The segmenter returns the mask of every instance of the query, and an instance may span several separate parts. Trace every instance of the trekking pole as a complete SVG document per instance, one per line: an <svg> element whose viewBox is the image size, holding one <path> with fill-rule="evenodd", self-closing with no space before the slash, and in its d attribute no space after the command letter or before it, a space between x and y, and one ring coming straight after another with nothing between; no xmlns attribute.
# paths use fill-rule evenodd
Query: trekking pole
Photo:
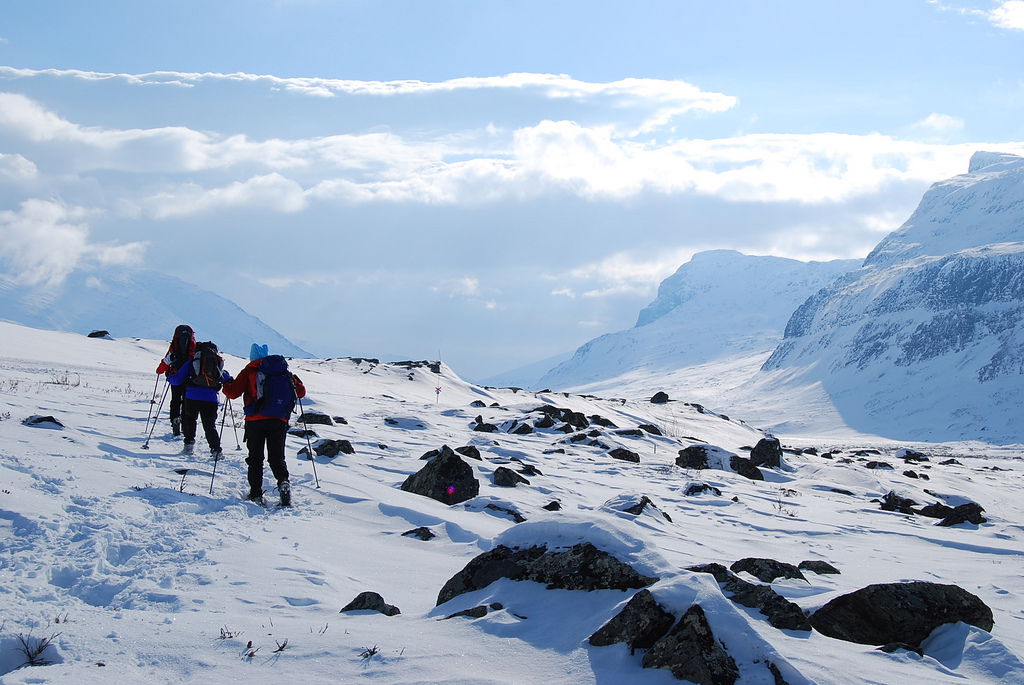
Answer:
<svg viewBox="0 0 1024 685"><path fill-rule="evenodd" d="M142 449L149 449L149 442L151 438L159 419L163 404L166 398L168 390L171 385L167 384L162 395L156 414L152 418L152 425L147 436L146 440L142 446Z"/></svg>
<svg viewBox="0 0 1024 685"><path fill-rule="evenodd" d="M321 487L320 486L316 470L314 454L311 444L309 435L310 431L305 419L305 413L302 404L301 398L296 397L300 408L300 420L302 421L305 431L305 435L307 442L308 455L313 467L313 471L317 489Z"/></svg>
<svg viewBox="0 0 1024 685"><path fill-rule="evenodd" d="M153 391L149 405L149 408L147 416L146 426L144 429L144 433L148 430L149 426L149 421L151 420L153 407L156 403L155 397L157 393L159 380L160 380L160 374L156 374L156 377Z"/></svg>
<svg viewBox="0 0 1024 685"><path fill-rule="evenodd" d="M218 435L219 442L223 440L222 439L224 428L227 410L228 406L228 401L223 406L222 412L222 416L220 428Z"/></svg>
<svg viewBox="0 0 1024 685"><path fill-rule="evenodd" d="M231 406L231 399L227 397L226 408L231 410L232 416L232 423L234 434L236 441L236 451L240 451L242 449L238 438L237 424L236 423L234 414L233 409ZM222 432L223 430L223 419L222 421Z"/></svg>
<svg viewBox="0 0 1024 685"><path fill-rule="evenodd" d="M213 470L211 476L211 481L209 493L212 496L213 492L214 481L219 460L219 455L215 452L214 461L214 465Z"/></svg>

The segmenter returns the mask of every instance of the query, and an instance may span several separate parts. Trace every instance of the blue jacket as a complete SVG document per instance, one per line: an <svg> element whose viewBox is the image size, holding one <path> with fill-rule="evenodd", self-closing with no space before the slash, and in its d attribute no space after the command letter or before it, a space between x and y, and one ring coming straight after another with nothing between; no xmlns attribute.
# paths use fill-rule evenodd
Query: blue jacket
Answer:
<svg viewBox="0 0 1024 685"><path fill-rule="evenodd" d="M171 374L168 379L171 385L185 385L185 398L198 401L212 402L217 403L219 399L219 391L211 388L190 385L189 381L194 374L193 364L190 359L177 371ZM232 380L232 376L224 370L221 381L226 382Z"/></svg>

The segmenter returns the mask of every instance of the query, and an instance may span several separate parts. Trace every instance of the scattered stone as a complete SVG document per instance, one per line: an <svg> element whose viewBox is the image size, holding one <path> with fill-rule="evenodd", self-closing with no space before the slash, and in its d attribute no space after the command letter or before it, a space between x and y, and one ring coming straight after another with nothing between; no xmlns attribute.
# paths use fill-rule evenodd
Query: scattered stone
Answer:
<svg viewBox="0 0 1024 685"><path fill-rule="evenodd" d="M478 448L471 445L455 448L455 452L467 457L470 458L482 461L482 457Z"/></svg>
<svg viewBox="0 0 1024 685"><path fill-rule="evenodd" d="M565 433L571 433L575 431L575 428L571 425L567 423L563 423L563 424L555 429L556 430Z"/></svg>
<svg viewBox="0 0 1024 685"><path fill-rule="evenodd" d="M916 472L912 470L907 470L903 472L903 476L914 479L919 479L919 476Z"/></svg>
<svg viewBox="0 0 1024 685"><path fill-rule="evenodd" d="M864 449L858 451L854 453L854 456L860 456L881 455L880 451L875 449Z"/></svg>
<svg viewBox="0 0 1024 685"><path fill-rule="evenodd" d="M23 420L22 425L46 428L64 428L64 425L54 417L49 415L32 415Z"/></svg>
<svg viewBox="0 0 1024 685"><path fill-rule="evenodd" d="M714 635L701 606L692 605L675 626L648 650L641 662L645 668L668 668L677 679L691 681L700 685L732 685L740 678L737 665Z"/></svg>
<svg viewBox="0 0 1024 685"><path fill-rule="evenodd" d="M782 461L782 450L780 442L777 438L761 438L750 452L750 460L754 466L766 466L772 468L780 468Z"/></svg>
<svg viewBox="0 0 1024 685"><path fill-rule="evenodd" d="M645 649L649 648L667 633L675 622L675 617L659 605L649 590L644 589L634 595L622 610L589 637L589 643L594 646L607 646L618 643L624 643L629 647L631 655L637 648Z"/></svg>
<svg viewBox="0 0 1024 685"><path fill-rule="evenodd" d="M763 582L770 583L778 578L797 579L806 580L799 568L791 564L767 558L745 558L733 563L730 568L734 573L747 572L756 577Z"/></svg>
<svg viewBox="0 0 1024 685"><path fill-rule="evenodd" d="M834 453L832 452L825 452L820 455L823 458L831 460L834 459Z"/></svg>
<svg viewBox="0 0 1024 685"><path fill-rule="evenodd" d="M570 443L576 443L581 442L588 439L588 436L584 433L579 433L570 437L569 440Z"/></svg>
<svg viewBox="0 0 1024 685"><path fill-rule="evenodd" d="M475 607L457 612L446 616L444 620L459 617L480 618L486 615L488 611L488 607L485 605L480 605Z"/></svg>
<svg viewBox="0 0 1024 685"><path fill-rule="evenodd" d="M514 487L521 483L529 485L529 481L518 473L504 466L500 466L493 473L492 481L494 485L502 487Z"/></svg>
<svg viewBox="0 0 1024 685"><path fill-rule="evenodd" d="M640 463L640 457L638 453L620 447L614 449L609 452L609 456L616 459L636 463Z"/></svg>
<svg viewBox="0 0 1024 685"><path fill-rule="evenodd" d="M810 618L813 627L826 636L861 644L876 645L903 643L916 647L938 626L959 621L976 626L990 632L994 625L992 610L979 598L958 586L916 581L905 583L875 584L833 599L815 612Z"/></svg>
<svg viewBox="0 0 1024 685"><path fill-rule="evenodd" d="M314 438L318 437L317 433L311 429L296 429L288 430L288 434L300 438Z"/></svg>
<svg viewBox="0 0 1024 685"><path fill-rule="evenodd" d="M646 507L650 506L655 511L661 514L664 518L670 522L672 521L671 517L666 513L661 511L653 501L647 496L627 495L617 499L622 500L621 504L628 505L621 508L617 506L613 507L620 511L636 516L640 515ZM620 503L615 500L611 500L616 503L616 505Z"/></svg>
<svg viewBox="0 0 1024 685"><path fill-rule="evenodd" d="M740 578L720 564L705 564L686 569L693 572L712 574L728 593L727 597L734 602L750 608L758 609L768 620L771 625L779 629L790 630L811 631L811 626L801 608L783 597L769 586L750 583Z"/></svg>
<svg viewBox="0 0 1024 685"><path fill-rule="evenodd" d="M893 466L887 462L875 461L869 461L865 464L865 468L872 469L885 469L892 470Z"/></svg>
<svg viewBox="0 0 1024 685"><path fill-rule="evenodd" d="M957 460L953 458L951 458L944 461L940 462L939 461L940 465L962 465L962 463Z"/></svg>
<svg viewBox="0 0 1024 685"><path fill-rule="evenodd" d="M751 480L764 481L764 476L758 468L753 463L750 459L734 455L730 457L730 468L739 475Z"/></svg>
<svg viewBox="0 0 1024 685"><path fill-rule="evenodd" d="M334 425L333 421L330 416L317 412L305 412L300 415L298 419L300 423L309 424L327 425L329 426Z"/></svg>
<svg viewBox="0 0 1024 685"><path fill-rule="evenodd" d="M499 505L494 503L489 503L483 508L496 512L500 515L509 517L516 523L521 523L527 520L520 512L513 508Z"/></svg>
<svg viewBox="0 0 1024 685"><path fill-rule="evenodd" d="M312 444L313 450L318 456L323 456L331 458L335 457L339 454L346 454L350 455L356 453L349 440L321 439ZM308 448L303 448L300 454L304 453L308 454Z"/></svg>
<svg viewBox="0 0 1024 685"><path fill-rule="evenodd" d="M585 415L579 412L570 412L565 416L563 418L567 424L580 429L588 428L591 425Z"/></svg>
<svg viewBox="0 0 1024 685"><path fill-rule="evenodd" d="M881 509L885 511L894 511L912 515L917 513L911 508L917 504L914 500L896 495L894 491L891 491L882 498Z"/></svg>
<svg viewBox="0 0 1024 685"><path fill-rule="evenodd" d="M614 429L618 427L610 420L595 414L590 416L589 420L594 424L607 428Z"/></svg>
<svg viewBox="0 0 1024 685"><path fill-rule="evenodd" d="M617 435L627 437L643 437L643 432L638 428L636 429L624 429L616 430L615 433Z"/></svg>
<svg viewBox="0 0 1024 685"><path fill-rule="evenodd" d="M402 533L402 536L409 537L414 537L424 541L432 539L437 536L428 527L419 527Z"/></svg>
<svg viewBox="0 0 1024 685"><path fill-rule="evenodd" d="M483 588L500 578L535 581L546 584L548 589L587 590L610 589L639 589L653 584L659 578L642 576L630 566L588 543L580 543L567 549L549 552L546 546L537 546L524 549L515 549L500 545L470 561L465 568L446 582L439 593L436 604L440 605L456 596Z"/></svg>
<svg viewBox="0 0 1024 685"><path fill-rule="evenodd" d="M660 404L666 403L670 401L669 397L664 391L660 391L655 393L650 400L651 403Z"/></svg>
<svg viewBox="0 0 1024 685"><path fill-rule="evenodd" d="M546 415L533 423L534 427L540 429L552 428L555 424L554 420L550 415Z"/></svg>
<svg viewBox="0 0 1024 685"><path fill-rule="evenodd" d="M970 523L979 525L988 521L981 515L984 510L979 504L973 502L969 502L956 507L941 521L935 525L948 527L962 523Z"/></svg>
<svg viewBox="0 0 1024 685"><path fill-rule="evenodd" d="M709 464L707 447L703 445L693 445L678 451L678 455L675 461L676 465L685 468L700 470L708 468Z"/></svg>
<svg viewBox="0 0 1024 685"><path fill-rule="evenodd" d="M480 400L473 400L475 401L471 402L469 406L476 408L482 408L486 407L486 403Z"/></svg>
<svg viewBox="0 0 1024 685"><path fill-rule="evenodd" d="M923 516L934 518L944 519L953 512L953 507L937 502L932 504L922 507L917 513Z"/></svg>
<svg viewBox="0 0 1024 685"><path fill-rule="evenodd" d="M552 449L545 450L541 453L546 454L566 454L565 448L554 448Z"/></svg>
<svg viewBox="0 0 1024 685"><path fill-rule="evenodd" d="M343 425L348 425L348 424L347 420L343 417L339 416L336 416L332 418L334 420L336 424Z"/></svg>
<svg viewBox="0 0 1024 685"><path fill-rule="evenodd" d="M351 602L341 609L339 613L352 611L367 610L377 611L387 616L393 616L401 613L397 606L387 604L379 593L366 591L361 593L354 598Z"/></svg>
<svg viewBox="0 0 1024 685"><path fill-rule="evenodd" d="M690 483L687 487L684 493L685 496L694 496L707 493L717 496L721 496L721 490L718 488L705 483Z"/></svg>
<svg viewBox="0 0 1024 685"><path fill-rule="evenodd" d="M650 434L657 436L663 436L662 431L656 426L652 424L642 424L638 426L638 428Z"/></svg>
<svg viewBox="0 0 1024 685"><path fill-rule="evenodd" d="M531 434L535 431L532 426L526 423L519 423L515 428L509 431L509 433L517 435L524 435Z"/></svg>
<svg viewBox="0 0 1024 685"><path fill-rule="evenodd" d="M401 490L432 498L449 506L474 498L479 492L479 483L475 476L472 468L467 464L445 444L437 455L418 472L409 476L401 486Z"/></svg>
<svg viewBox="0 0 1024 685"><path fill-rule="evenodd" d="M803 561L798 564L798 568L804 570L808 570L819 575L834 574L840 574L840 571L835 567L827 562L819 560L809 560L807 561Z"/></svg>
<svg viewBox="0 0 1024 685"><path fill-rule="evenodd" d="M499 431L498 427L492 424L484 422L478 422L473 426L472 430L479 432L483 432L492 433Z"/></svg>
<svg viewBox="0 0 1024 685"><path fill-rule="evenodd" d="M533 465L529 464L522 464L521 468L519 469L519 473L528 476L536 476L543 475L542 472Z"/></svg>
<svg viewBox="0 0 1024 685"><path fill-rule="evenodd" d="M87 338L99 338L112 339L108 331L104 330L94 330L87 334Z"/></svg>
<svg viewBox="0 0 1024 685"><path fill-rule="evenodd" d="M552 501L542 507L544 509L550 511L560 511L562 507L559 501Z"/></svg>
<svg viewBox="0 0 1024 685"><path fill-rule="evenodd" d="M855 494L851 491L839 488L833 488L830 488L830 491L839 494L850 496L855 496Z"/></svg>
<svg viewBox="0 0 1024 685"><path fill-rule="evenodd" d="M814 447L807 447L800 451L804 454L815 455L816 457L819 453L818 449Z"/></svg>

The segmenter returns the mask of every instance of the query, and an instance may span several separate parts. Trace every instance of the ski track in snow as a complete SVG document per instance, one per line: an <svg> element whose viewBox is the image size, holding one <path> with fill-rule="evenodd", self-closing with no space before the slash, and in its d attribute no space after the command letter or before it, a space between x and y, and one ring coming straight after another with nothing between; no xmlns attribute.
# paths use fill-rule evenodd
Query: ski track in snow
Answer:
<svg viewBox="0 0 1024 685"><path fill-rule="evenodd" d="M311 392L304 408L346 418L349 424L309 425L322 437L350 439L357 453L315 460L321 487L317 489L309 460L295 456L307 440L289 436L287 450L296 503L292 509L265 509L244 501L245 465L229 421L222 437L225 451L210 495L212 465L200 430L195 457L185 456L167 433L166 405L148 447L143 449L154 368L164 342L97 340L0 324L0 683L125 683L247 681L426 683L678 683L667 671L640 669L640 657L622 646L591 648L585 640L631 596L618 591L573 592L502 580L434 607L440 586L472 558L503 540L559 544L585 538L663 580L650 588L658 599L679 612L698 600L742 670L741 683L773 683L763 660L777 662L791 683L1014 683L1024 652L1024 614L1018 599L1024 561L1019 450L976 445L905 445L932 455L931 463L907 466L893 455L894 443L865 436L799 440L823 449L878 449L893 470L868 470L858 462L786 453L786 466L757 483L720 470L687 471L674 465L675 453L694 436L739 455L761 435L748 425L674 402L667 405L477 388L450 373L347 360L297 360L292 364ZM807 610L871 583L916 579L959 584L991 605L997 622L992 635L976 630L935 632L935 657L875 652L874 648L770 627L759 612L729 603L707 577L681 570L696 563L731 562L754 555L787 561L828 560L843 574L775 582L772 587ZM627 437L602 428L600 441L641 453L640 464L626 463L551 430L523 436L472 432L473 416L498 425L544 403L611 418L621 430L652 422L671 435ZM421 454L442 446L476 445L485 460L466 459L482 484L478 499L451 507L397 489L407 476L422 468ZM873 501L892 489L923 504L941 500L981 502L990 523L941 528L931 519L881 511ZM17 635L55 636L49 666L18 669ZM396 617L338 610L364 589L378 592L403 612ZM495 467L518 467L517 459L541 471L513 490L490 484ZM617 497L647 494L672 521L649 509L636 516L616 510ZM443 618L457 611L495 601L506 606L479 619ZM21 425L29 415L52 415L65 425L62 430ZM722 497L683 495L690 481L720 487ZM488 503L514 508L528 519L522 525L485 507ZM426 525L439 537L426 542L400 535ZM927 482L902 475L909 468L931 477ZM245 361L229 357L226 367L236 374ZM561 513L541 509L553 499L562 503ZM477 398L501 407L470 407ZM952 455L963 465L938 465Z"/></svg>

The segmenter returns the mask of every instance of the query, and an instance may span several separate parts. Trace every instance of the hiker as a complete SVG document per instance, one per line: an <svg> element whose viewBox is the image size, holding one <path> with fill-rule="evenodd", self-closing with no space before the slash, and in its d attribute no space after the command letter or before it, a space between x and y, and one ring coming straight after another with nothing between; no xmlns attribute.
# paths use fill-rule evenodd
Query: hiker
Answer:
<svg viewBox="0 0 1024 685"><path fill-rule="evenodd" d="M165 374L170 387L170 419L173 436L179 436L181 432L181 409L185 388L182 384L171 381L171 377L194 355L196 343L193 330L190 326L183 324L176 327L166 355L161 361L156 370L156 374Z"/></svg>
<svg viewBox="0 0 1024 685"><path fill-rule="evenodd" d="M221 442L216 426L219 400L218 395L223 384L233 379L223 368L223 360L220 356L216 345L212 342L201 342L196 344L191 362L183 364L179 370L170 376L169 382L180 385L184 390L181 425L184 436L183 454L193 454L198 419L201 419L205 436L211 451L211 457L217 461L222 455Z"/></svg>
<svg viewBox="0 0 1024 685"><path fill-rule="evenodd" d="M244 437L248 452L247 458L249 491L247 499L259 503L263 502L264 453L277 484L282 506L291 506L291 490L285 458L285 444L289 420L297 398L305 397L306 390L299 378L288 371L287 361L280 355L269 355L268 346L253 343L250 352L250 362L235 379L224 384L223 393L231 399L244 395L245 430Z"/></svg>

